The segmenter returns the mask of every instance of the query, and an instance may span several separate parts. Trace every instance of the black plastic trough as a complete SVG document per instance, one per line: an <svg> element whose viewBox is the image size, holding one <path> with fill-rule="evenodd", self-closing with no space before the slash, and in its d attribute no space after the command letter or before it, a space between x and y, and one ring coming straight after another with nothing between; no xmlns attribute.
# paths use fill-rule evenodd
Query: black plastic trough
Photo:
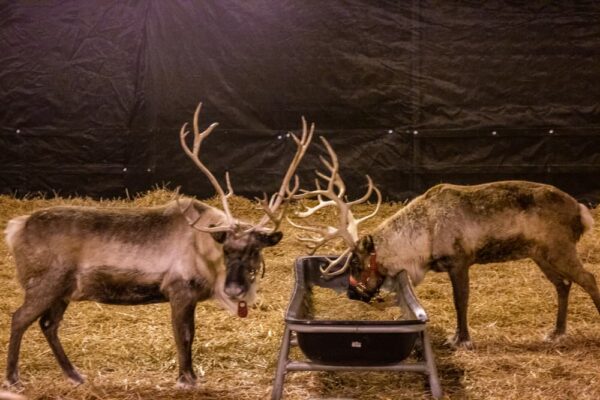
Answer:
<svg viewBox="0 0 600 400"><path fill-rule="evenodd" d="M403 312L400 320L362 320L358 321L340 320L322 320L313 318L310 306L313 286L318 286L332 289L344 293L348 286L348 272L344 273L332 278L326 278L321 274L320 267L328 263L328 256L308 256L298 258L295 263L295 284L289 305L285 315L285 328L272 395L272 399L280 399L286 373L292 371L350 371L369 370L421 372L428 375L432 395L436 398L440 398L442 394L430 344L425 330L427 315L415 295L406 272L399 273L392 282L392 289L396 294L396 302ZM308 360L289 360L289 349L291 345L298 345ZM420 361L405 361L418 345L424 359Z"/></svg>

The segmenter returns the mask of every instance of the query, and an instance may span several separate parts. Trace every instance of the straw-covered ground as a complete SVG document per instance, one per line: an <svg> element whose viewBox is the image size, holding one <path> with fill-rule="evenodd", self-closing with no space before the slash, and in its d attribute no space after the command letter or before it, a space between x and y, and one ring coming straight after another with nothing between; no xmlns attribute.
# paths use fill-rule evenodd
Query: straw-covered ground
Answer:
<svg viewBox="0 0 600 400"><path fill-rule="evenodd" d="M284 324L283 318L292 286L294 258L307 253L294 239L295 230L284 221L284 239L278 246L265 250L267 272L262 284L261 303L251 310L247 319L233 318L210 301L199 304L196 315L197 330L193 351L195 368L201 377L197 390L175 390L176 354L171 332L169 310L166 304L143 306L110 306L87 302L71 303L61 327L60 336L70 358L87 379L85 384L75 387L64 378L36 323L26 332L21 353L21 376L24 383L23 395L30 399L269 399ZM591 300L579 287L573 287L570 300L568 336L558 342L544 342L544 337L553 327L556 310L556 295L553 287L530 260L471 267L471 296L469 312L471 331L476 351L451 351L443 341L454 331L455 317L450 285L446 275L430 273L416 291L430 318L428 326L446 399L600 399L600 317ZM334 398L375 399L427 398L428 394L423 375L408 373L347 373L304 372L288 374L284 388L285 399ZM13 261L3 241L0 247L0 361L0 368L4 369L11 314L22 302L22 291L16 281ZM10 219L38 208L62 204L100 204L89 199L33 198L22 200L0 195L0 227ZM600 281L600 210L593 211L597 222L594 231L585 235L579 246L581 259ZM132 200L101 201L102 206L145 206L161 204L170 200L174 194L164 190L156 190ZM235 215L256 221L258 215L253 204L244 198L233 198L232 203ZM378 216L366 223L363 229L372 228L403 205L385 203ZM365 205L357 211L361 215L372 209L373 205Z"/></svg>

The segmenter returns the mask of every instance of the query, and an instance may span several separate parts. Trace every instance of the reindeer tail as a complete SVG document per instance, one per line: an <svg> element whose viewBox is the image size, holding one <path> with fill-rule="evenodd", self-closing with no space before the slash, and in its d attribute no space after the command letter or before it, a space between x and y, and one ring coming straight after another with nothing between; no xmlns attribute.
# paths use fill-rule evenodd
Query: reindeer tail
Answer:
<svg viewBox="0 0 600 400"><path fill-rule="evenodd" d="M13 251L14 247L18 234L22 231L29 216L28 214L23 216L17 217L12 219L8 222L5 230L5 234L6 242L10 250Z"/></svg>
<svg viewBox="0 0 600 400"><path fill-rule="evenodd" d="M594 223L594 219L590 210L584 205L580 203L579 205L581 222L583 226L583 232L585 232L589 230L593 227Z"/></svg>

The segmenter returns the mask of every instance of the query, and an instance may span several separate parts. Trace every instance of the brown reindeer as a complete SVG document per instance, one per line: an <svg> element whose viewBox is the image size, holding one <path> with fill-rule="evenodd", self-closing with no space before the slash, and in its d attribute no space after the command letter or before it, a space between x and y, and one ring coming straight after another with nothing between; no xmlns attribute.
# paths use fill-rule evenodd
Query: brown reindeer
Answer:
<svg viewBox="0 0 600 400"><path fill-rule="evenodd" d="M558 310L556 324L549 338L553 339L565 334L569 289L574 281L589 294L600 313L600 294L594 276L583 267L576 250L576 244L582 234L593 226L594 220L589 210L570 196L553 186L525 181L504 181L471 186L439 184L413 200L368 235L358 236L357 223L349 209L355 202L347 203L343 200L345 187L339 173L337 157L330 145L322 138L332 161L322 159L330 175L318 173L320 178L325 180L327 187L297 195L297 199L318 197L320 204L298 215L307 218L317 210L330 206L338 207L339 227L295 226L313 232L312 236L300 239L311 243L313 251L332 238L343 238L348 248L324 270L323 274L339 274L350 267L349 297L369 301L377 292L386 276L394 276L401 270L406 269L414 284L419 284L428 270L448 272L451 281L457 318L456 334L449 340L452 345L472 348L467 321L467 311L469 292L469 267L477 262L481 264L528 258L532 258L556 288L558 296Z"/></svg>
<svg viewBox="0 0 600 400"><path fill-rule="evenodd" d="M245 316L247 304L254 303L260 271L265 269L260 249L278 244L282 236L278 229L289 199L298 190L298 178L292 188L290 182L311 140L314 130L314 123L309 130L304 119L301 139L292 135L298 147L284 178L280 190L269 199L265 198L260 203L266 215L255 225L235 219L229 210L228 199L233 192L227 175L228 194L223 190L216 179L199 158L200 145L218 124L214 123L203 132L198 129L198 118L201 102L195 112L193 122L194 141L191 149L187 143L186 123L181 127L180 138L183 149L209 179L222 201L223 211L192 199L178 199L159 207L130 209L83 207L53 207L12 219L6 229L6 240L15 258L17 277L25 292L24 301L12 317L6 376L9 385L19 382L18 359L22 336L28 327L37 320L64 374L77 385L84 381L66 356L57 334L60 321L70 301L88 300L111 304L141 304L169 302L179 365L178 386L193 386L196 380L191 353L194 336L194 316L196 303L212 297L233 313ZM271 228L266 227L269 222L275 225Z"/></svg>

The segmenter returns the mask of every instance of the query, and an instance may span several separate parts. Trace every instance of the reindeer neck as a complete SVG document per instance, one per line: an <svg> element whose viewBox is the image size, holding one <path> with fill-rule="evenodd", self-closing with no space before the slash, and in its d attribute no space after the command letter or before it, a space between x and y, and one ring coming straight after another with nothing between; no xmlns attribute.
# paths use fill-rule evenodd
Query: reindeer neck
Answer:
<svg viewBox="0 0 600 400"><path fill-rule="evenodd" d="M410 203L385 221L371 233L377 254L377 259L381 269L388 275L393 276L403 269L407 270L414 283L422 281L422 265L428 261L423 256L429 254L430 246L427 209L419 204Z"/></svg>

